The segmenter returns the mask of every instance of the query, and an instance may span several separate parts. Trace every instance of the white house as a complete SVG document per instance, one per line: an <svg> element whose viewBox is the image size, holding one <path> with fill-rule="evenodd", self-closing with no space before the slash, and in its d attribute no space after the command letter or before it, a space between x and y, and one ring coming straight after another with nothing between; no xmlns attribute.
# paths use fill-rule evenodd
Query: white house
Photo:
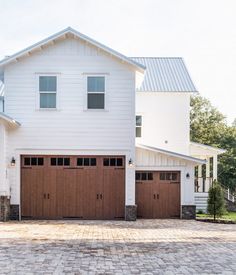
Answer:
<svg viewBox="0 0 236 275"><path fill-rule="evenodd" d="M4 87L0 95L0 220L28 218L29 219L118 219L135 220L137 216L143 218L168 218L173 217L194 218L196 205L195 182L194 168L206 162L204 152L195 155L190 152L194 146L189 140L189 110L190 94L197 92L181 58L129 58L76 31L70 27L0 61L0 76Z"/></svg>

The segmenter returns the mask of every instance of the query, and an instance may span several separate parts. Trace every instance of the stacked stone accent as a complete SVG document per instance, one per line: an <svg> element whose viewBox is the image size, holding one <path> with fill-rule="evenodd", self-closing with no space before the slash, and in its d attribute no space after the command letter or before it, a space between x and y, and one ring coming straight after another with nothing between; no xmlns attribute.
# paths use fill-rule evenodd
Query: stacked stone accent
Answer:
<svg viewBox="0 0 236 275"><path fill-rule="evenodd" d="M8 221L10 217L10 198L6 196L0 196L0 221Z"/></svg>
<svg viewBox="0 0 236 275"><path fill-rule="evenodd" d="M125 210L125 220L128 221L136 221L137 217L137 205L126 205Z"/></svg>
<svg viewBox="0 0 236 275"><path fill-rule="evenodd" d="M196 206L194 205L182 205L182 213L181 218L184 219L195 219L196 217Z"/></svg>
<svg viewBox="0 0 236 275"><path fill-rule="evenodd" d="M10 219L13 220L19 220L19 205L10 205Z"/></svg>

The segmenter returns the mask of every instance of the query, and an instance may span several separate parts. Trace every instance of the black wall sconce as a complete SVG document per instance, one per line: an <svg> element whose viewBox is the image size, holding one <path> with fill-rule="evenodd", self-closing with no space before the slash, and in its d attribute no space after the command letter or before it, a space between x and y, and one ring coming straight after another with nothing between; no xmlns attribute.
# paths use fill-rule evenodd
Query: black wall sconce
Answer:
<svg viewBox="0 0 236 275"><path fill-rule="evenodd" d="M133 160L130 158L128 163L131 168L133 165Z"/></svg>
<svg viewBox="0 0 236 275"><path fill-rule="evenodd" d="M11 162L11 166L15 166L16 162L15 158L13 157L12 156Z"/></svg>
<svg viewBox="0 0 236 275"><path fill-rule="evenodd" d="M190 174L188 172L186 175L187 180L188 179L190 178Z"/></svg>

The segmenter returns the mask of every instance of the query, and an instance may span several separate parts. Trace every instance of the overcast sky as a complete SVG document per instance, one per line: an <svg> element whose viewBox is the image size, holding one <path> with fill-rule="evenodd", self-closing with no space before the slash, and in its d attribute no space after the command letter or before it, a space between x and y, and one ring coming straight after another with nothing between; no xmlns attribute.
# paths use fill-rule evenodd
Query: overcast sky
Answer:
<svg viewBox="0 0 236 275"><path fill-rule="evenodd" d="M194 82L201 95L206 97L228 117L228 122L231 123L236 116L236 0L20 0L0 0L0 58L14 53L60 30L70 26L108 46L128 56L180 56L184 58Z"/></svg>

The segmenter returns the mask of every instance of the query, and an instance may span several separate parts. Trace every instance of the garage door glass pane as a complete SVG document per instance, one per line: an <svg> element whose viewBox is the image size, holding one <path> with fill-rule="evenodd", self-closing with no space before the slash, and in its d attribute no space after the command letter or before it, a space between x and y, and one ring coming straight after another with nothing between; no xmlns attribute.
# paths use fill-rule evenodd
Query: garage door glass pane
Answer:
<svg viewBox="0 0 236 275"><path fill-rule="evenodd" d="M77 158L77 166L83 166L83 158Z"/></svg>
<svg viewBox="0 0 236 275"><path fill-rule="evenodd" d="M63 158L58 158L57 161L57 165L59 166L63 166Z"/></svg>
<svg viewBox="0 0 236 275"><path fill-rule="evenodd" d="M147 174L146 173L142 173L141 179L143 180L147 180Z"/></svg>
<svg viewBox="0 0 236 275"><path fill-rule="evenodd" d="M37 164L37 158L31 158L31 164L32 166L36 166Z"/></svg>
<svg viewBox="0 0 236 275"><path fill-rule="evenodd" d="M89 158L84 158L84 166L89 166Z"/></svg>
<svg viewBox="0 0 236 275"><path fill-rule="evenodd" d="M24 158L24 164L25 166L29 166L30 164L30 158Z"/></svg>
<svg viewBox="0 0 236 275"><path fill-rule="evenodd" d="M56 93L40 93L40 108L56 108Z"/></svg>
<svg viewBox="0 0 236 275"><path fill-rule="evenodd" d="M122 166L123 164L123 159L121 158L117 158L117 166Z"/></svg>
<svg viewBox="0 0 236 275"><path fill-rule="evenodd" d="M96 158L91 158L91 166L96 166Z"/></svg>
<svg viewBox="0 0 236 275"><path fill-rule="evenodd" d="M153 180L153 173L148 173L148 180Z"/></svg>
<svg viewBox="0 0 236 275"><path fill-rule="evenodd" d="M64 166L70 166L70 158L64 158Z"/></svg>
<svg viewBox="0 0 236 275"><path fill-rule="evenodd" d="M51 166L56 166L56 158L51 158Z"/></svg>
<svg viewBox="0 0 236 275"><path fill-rule="evenodd" d="M105 166L109 166L109 158L104 158L103 165Z"/></svg>
<svg viewBox="0 0 236 275"><path fill-rule="evenodd" d="M104 109L104 94L88 94L88 109Z"/></svg>
<svg viewBox="0 0 236 275"><path fill-rule="evenodd" d="M43 166L44 164L44 159L42 158L38 158L38 164L39 166Z"/></svg>

